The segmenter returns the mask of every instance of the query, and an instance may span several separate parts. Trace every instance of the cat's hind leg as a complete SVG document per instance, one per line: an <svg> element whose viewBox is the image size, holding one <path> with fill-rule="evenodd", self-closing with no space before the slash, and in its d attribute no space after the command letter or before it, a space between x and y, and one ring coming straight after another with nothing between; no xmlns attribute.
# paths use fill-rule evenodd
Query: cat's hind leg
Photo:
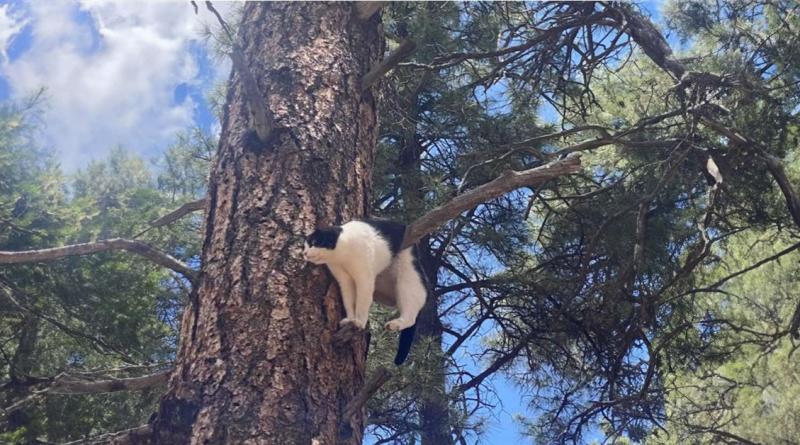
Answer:
<svg viewBox="0 0 800 445"><path fill-rule="evenodd" d="M413 264L413 258L409 252L403 252L403 257L399 258L396 287L396 297L399 314L398 318L390 321L385 324L385 329L392 331L400 331L412 326L416 323L416 318L424 305L427 297L427 287L422 283L422 278Z"/></svg>

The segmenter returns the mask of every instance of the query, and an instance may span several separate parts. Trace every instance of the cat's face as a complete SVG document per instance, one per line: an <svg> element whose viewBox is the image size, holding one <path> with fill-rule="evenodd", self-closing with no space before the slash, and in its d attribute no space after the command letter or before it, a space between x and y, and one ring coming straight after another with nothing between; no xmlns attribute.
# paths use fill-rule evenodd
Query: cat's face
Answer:
<svg viewBox="0 0 800 445"><path fill-rule="evenodd" d="M341 227L330 227L317 230L307 237L304 246L303 255L306 260L314 264L323 264L327 263L335 250L339 235L341 232Z"/></svg>
<svg viewBox="0 0 800 445"><path fill-rule="evenodd" d="M314 264L325 264L332 250L313 246L312 246L307 239L304 245L303 255L305 259L310 262Z"/></svg>

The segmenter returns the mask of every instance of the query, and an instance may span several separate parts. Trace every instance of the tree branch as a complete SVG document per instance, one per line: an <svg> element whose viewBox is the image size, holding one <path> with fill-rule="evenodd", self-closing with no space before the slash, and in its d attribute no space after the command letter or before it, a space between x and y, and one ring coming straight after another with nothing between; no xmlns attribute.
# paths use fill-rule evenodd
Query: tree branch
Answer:
<svg viewBox="0 0 800 445"><path fill-rule="evenodd" d="M401 248L407 248L414 244L425 235L437 229L463 212L504 194L522 187L533 185L562 175L577 172L580 168L581 161L579 157L572 157L555 161L538 167L522 171L507 171L493 181L470 190L463 194L455 197L442 205L430 211L409 225Z"/></svg>
<svg viewBox="0 0 800 445"><path fill-rule="evenodd" d="M749 440L737 435L721 430L713 428L703 428L700 430L712 434L739 442L745 445L761 445L761 444Z"/></svg>
<svg viewBox="0 0 800 445"><path fill-rule="evenodd" d="M500 369L516 357L528 343L535 336L536 332L531 332L521 339L519 343L510 351L491 364L488 368L467 382L455 388L455 392L459 394L479 385L488 377Z"/></svg>
<svg viewBox="0 0 800 445"><path fill-rule="evenodd" d="M52 395L96 394L129 391L140 391L154 387L167 381L170 371L163 372L140 377L102 380L95 381L80 379L67 374L58 375L53 381L52 385L18 401L6 408L2 409L5 415L24 408L45 397Z"/></svg>
<svg viewBox="0 0 800 445"><path fill-rule="evenodd" d="M77 244L54 248L18 252L0 251L0 264L22 263L56 259L74 255L82 255L111 250L124 250L141 256L148 259L157 264L181 274L190 281L194 283L197 274L189 266L175 258L152 247L142 242L117 238L94 242Z"/></svg>
<svg viewBox="0 0 800 445"><path fill-rule="evenodd" d="M117 352L122 360L129 363L133 362L126 352L118 346L108 343L103 339L90 334L83 329L78 329L72 328L52 317L33 307L29 307L23 304L15 298L15 294L23 301L30 301L29 297L10 281L0 276L0 290L2 290L8 300L21 311L29 313L51 324L73 338L82 338L90 341L90 346L102 354L107 354L109 350Z"/></svg>
<svg viewBox="0 0 800 445"><path fill-rule="evenodd" d="M717 121L706 116L701 115L700 120L703 124L725 136L730 140L753 148L758 156L763 160L772 177L778 184L786 201L789 212L797 226L800 227L800 203L782 164L780 159L769 153L766 147L734 128L729 128Z"/></svg>
<svg viewBox="0 0 800 445"><path fill-rule="evenodd" d="M669 45L655 26L645 17L628 5L622 4L615 8L614 11L621 16L620 26L626 26L632 39L640 46L645 54L659 66L680 81L686 71L685 66L675 58Z"/></svg>
<svg viewBox="0 0 800 445"><path fill-rule="evenodd" d="M186 215L195 211L203 210L205 208L206 198L203 198L198 200L185 203L178 208L159 218L150 222L149 225L154 228L161 227L176 221Z"/></svg>
<svg viewBox="0 0 800 445"><path fill-rule="evenodd" d="M48 392L55 395L82 394L88 394L107 393L129 391L139 391L151 388L166 382L171 371L157 373L139 377L112 379L93 381L89 381L77 379L65 379L58 381L50 388Z"/></svg>
<svg viewBox="0 0 800 445"><path fill-rule="evenodd" d="M796 250L800 249L800 243L797 243L789 247L780 251L775 254L756 262L751 265L740 270L721 279L702 290L710 290L717 289L725 283L734 278L742 275L748 272L758 268Z"/></svg>
<svg viewBox="0 0 800 445"><path fill-rule="evenodd" d="M396 49L377 66L370 71L362 78L361 85L361 89L362 93L368 89L393 68L399 64L404 59L414 52L416 48L416 43L409 38L405 38Z"/></svg>
<svg viewBox="0 0 800 445"><path fill-rule="evenodd" d="M348 323L340 328L332 337L332 344L338 347L350 342L356 337L365 333L369 330L369 325L363 330L359 328L355 325L351 323Z"/></svg>
<svg viewBox="0 0 800 445"><path fill-rule="evenodd" d="M489 58L502 56L513 53L520 54L529 49L537 45L553 39L560 38L566 30L577 26L581 27L591 23L601 22L608 16L604 13L600 13L585 17L581 17L577 20L572 21L548 28L547 30L523 43L493 51L481 52L459 53L453 53L436 57L431 64L425 64L407 63L402 65L412 67L416 69L435 70L439 70L449 68L460 64L468 60Z"/></svg>
<svg viewBox="0 0 800 445"><path fill-rule="evenodd" d="M665 71L681 81L681 85L687 85L700 79L706 80L710 79L716 83L724 82L722 77L709 73L688 72L682 62L675 58L670 47L659 31L652 24L649 20L634 10L628 5L622 4L614 10L629 27L631 38L642 48L646 55ZM764 160L769 171L778 184L786 200L788 209L795 223L800 227L800 201L795 193L779 159L769 153L765 147L741 132L727 127L703 114L703 106L687 110L699 116L702 123L733 141L753 147L760 158Z"/></svg>
<svg viewBox="0 0 800 445"><path fill-rule="evenodd" d="M387 367L381 366L350 402L346 405L343 418L346 419L351 419L362 409L373 395L391 378L392 374L390 370Z"/></svg>
<svg viewBox="0 0 800 445"><path fill-rule="evenodd" d="M145 425L118 432L105 434L92 438L78 440L60 444L61 445L97 445L101 444L114 445L138 445L151 444L150 435L152 431L151 425ZM47 445L58 445L50 442L37 441L38 444Z"/></svg>
<svg viewBox="0 0 800 445"><path fill-rule="evenodd" d="M206 8L215 15L221 26L228 36L232 44L232 48L230 56L234 68L241 78L245 91L245 95L253 124L255 130L259 140L263 143L267 142L273 130L273 118L270 109L266 106L264 97L261 92L255 77L246 65L243 52L232 35L228 26L219 13L213 6L211 1L206 1Z"/></svg>

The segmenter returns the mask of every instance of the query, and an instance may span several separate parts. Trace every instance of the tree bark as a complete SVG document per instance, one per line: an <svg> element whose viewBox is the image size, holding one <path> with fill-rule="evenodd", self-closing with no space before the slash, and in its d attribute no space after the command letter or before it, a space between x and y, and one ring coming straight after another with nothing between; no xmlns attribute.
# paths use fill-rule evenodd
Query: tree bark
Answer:
<svg viewBox="0 0 800 445"><path fill-rule="evenodd" d="M164 444L360 444L364 423L363 412L350 421L343 420L344 408L364 382L366 351L363 336L337 349L330 341L342 316L341 300L325 269L308 264L300 254L304 237L318 225L339 223L367 215L371 201L373 159L378 127L376 104L370 90L361 94L360 79L376 65L384 49L379 16L359 21L352 3L247 3L239 36L246 61L257 80L274 119L274 129L266 145L253 135L240 73L231 74L219 150L210 179L201 269L192 305L185 311L181 328L181 344L175 367L153 425L152 442Z"/></svg>

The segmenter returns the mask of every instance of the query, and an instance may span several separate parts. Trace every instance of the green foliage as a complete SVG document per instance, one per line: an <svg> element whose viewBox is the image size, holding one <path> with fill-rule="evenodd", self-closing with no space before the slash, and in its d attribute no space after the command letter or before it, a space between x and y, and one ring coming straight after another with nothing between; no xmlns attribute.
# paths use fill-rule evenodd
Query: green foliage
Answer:
<svg viewBox="0 0 800 445"><path fill-rule="evenodd" d="M794 252L728 282L720 292L709 294L698 300L698 309L706 312L709 318L725 320L725 325L707 336L703 342L713 346L714 354L693 369L678 369L669 378L669 420L665 426L670 435L655 430L647 443L660 444L698 444L711 442L722 431L758 443L792 443L800 433L800 424L796 415L796 402L800 389L794 371L799 363L794 342L782 334L795 313L800 296L797 291L799 277L798 254ZM749 266L754 252L763 257L774 255L794 241L781 232L761 235L743 235L731 240L727 245L728 253L722 266L707 275L710 282Z"/></svg>
<svg viewBox="0 0 800 445"><path fill-rule="evenodd" d="M24 382L27 376L46 377L65 373L77 375L99 369L124 368L107 376L120 377L148 374L149 368L125 370L131 364L169 363L175 357L180 313L187 297L187 284L159 266L126 253L108 252L41 263L7 265L0 268L0 338L3 352L0 369L11 389L0 398L4 407L29 395L32 388L14 382ZM157 162L158 175L140 158L117 146L105 159L95 161L69 180L60 172L51 155L37 151L26 131L33 130L36 103L23 108L6 105L0 117L0 172L3 188L0 198L0 250L27 250L118 237L135 237L191 264L197 264L199 249L199 217L190 217L166 228L149 230L149 222L204 192L207 169L215 147L213 139L197 131L181 135ZM4 425L0 424L3 443L28 443L36 438L59 442L141 425L152 413L161 389L106 395L51 397L13 414Z"/></svg>

